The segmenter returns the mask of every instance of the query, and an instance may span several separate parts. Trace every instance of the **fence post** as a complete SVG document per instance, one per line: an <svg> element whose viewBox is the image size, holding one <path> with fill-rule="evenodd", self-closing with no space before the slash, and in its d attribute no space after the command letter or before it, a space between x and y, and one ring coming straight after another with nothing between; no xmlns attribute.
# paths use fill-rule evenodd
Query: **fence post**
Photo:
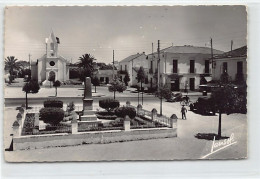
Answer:
<svg viewBox="0 0 260 179"><path fill-rule="evenodd" d="M35 113L34 120L35 118L34 123L33 134L35 134L39 133L39 113Z"/></svg>
<svg viewBox="0 0 260 179"><path fill-rule="evenodd" d="M72 115L73 117L73 118L71 122L72 132L72 134L74 134L78 133L78 127L77 116L75 112L74 111Z"/></svg>
<svg viewBox="0 0 260 179"><path fill-rule="evenodd" d="M20 127L22 123L22 117L21 113L18 113L16 117L17 121L19 124Z"/></svg>
<svg viewBox="0 0 260 179"><path fill-rule="evenodd" d="M131 104L130 101L126 101L126 107L130 107Z"/></svg>
<svg viewBox="0 0 260 179"><path fill-rule="evenodd" d="M21 106L19 109L19 114L20 112L22 116L23 115L25 111L24 110Z"/></svg>
<svg viewBox="0 0 260 179"><path fill-rule="evenodd" d="M170 127L173 128L177 128L177 121L178 117L174 114L170 117Z"/></svg>
<svg viewBox="0 0 260 179"><path fill-rule="evenodd" d="M130 131L130 119L128 115L126 115L124 119L124 130L126 131Z"/></svg>
<svg viewBox="0 0 260 179"><path fill-rule="evenodd" d="M151 116L152 120L156 120L157 115L157 111L154 107L151 112Z"/></svg>
<svg viewBox="0 0 260 179"><path fill-rule="evenodd" d="M19 130L20 126L18 121L16 120L13 124L12 126L13 130L13 137L19 137L20 135L20 131Z"/></svg>
<svg viewBox="0 0 260 179"><path fill-rule="evenodd" d="M140 115L140 113L142 110L142 105L140 104L138 104L137 109L137 115Z"/></svg>

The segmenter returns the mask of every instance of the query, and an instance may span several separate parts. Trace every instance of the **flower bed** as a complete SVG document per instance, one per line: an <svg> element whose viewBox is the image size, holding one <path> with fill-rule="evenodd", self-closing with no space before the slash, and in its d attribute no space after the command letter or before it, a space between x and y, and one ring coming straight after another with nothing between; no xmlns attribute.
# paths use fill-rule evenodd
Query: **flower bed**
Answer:
<svg viewBox="0 0 260 179"><path fill-rule="evenodd" d="M115 112L113 112L100 111L96 113L97 118L101 119L114 120L118 117L113 113Z"/></svg>

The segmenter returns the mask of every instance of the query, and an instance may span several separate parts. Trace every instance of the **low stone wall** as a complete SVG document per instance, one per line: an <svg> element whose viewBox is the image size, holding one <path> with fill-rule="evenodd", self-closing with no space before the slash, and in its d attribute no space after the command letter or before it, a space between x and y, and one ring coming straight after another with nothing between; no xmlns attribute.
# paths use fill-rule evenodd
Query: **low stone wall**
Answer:
<svg viewBox="0 0 260 179"><path fill-rule="evenodd" d="M118 142L129 141L144 140L151 139L164 138L177 137L177 128L157 128L155 129L133 129L129 131L121 131L121 130L89 132L84 132L73 134L69 134L65 133L59 134L39 135L25 136L13 137L13 150L17 150L32 149L52 147L69 146L87 144L98 144Z"/></svg>

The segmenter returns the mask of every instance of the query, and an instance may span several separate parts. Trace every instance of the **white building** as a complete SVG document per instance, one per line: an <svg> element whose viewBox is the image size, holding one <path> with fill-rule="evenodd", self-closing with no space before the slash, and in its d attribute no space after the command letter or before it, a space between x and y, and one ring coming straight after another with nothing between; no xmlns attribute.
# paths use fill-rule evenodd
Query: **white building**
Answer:
<svg viewBox="0 0 260 179"><path fill-rule="evenodd" d="M160 84L163 85L167 84L171 86L171 90L174 91L184 90L185 88L189 90L195 90L199 89L199 86L206 77L207 80L211 80L212 68L210 57L211 57L211 48L205 47L198 47L187 45L183 46L173 46L160 50L160 57L158 57L158 53L148 54L149 66L149 79L150 87L155 87L158 85L157 80L157 74L158 58L160 58L160 64L159 62L160 68ZM218 50L213 49L213 54L216 55L224 53Z"/></svg>
<svg viewBox="0 0 260 179"><path fill-rule="evenodd" d="M221 79L221 75L224 73L226 73L230 76L231 80L230 78L231 81L244 80L242 79L246 80L247 76L247 46L243 46L243 47L230 51L219 56L214 58L214 66L212 75L213 79L214 80L218 81Z"/></svg>
<svg viewBox="0 0 260 179"><path fill-rule="evenodd" d="M55 37L54 33L52 31L49 37L50 38L46 38L46 51L44 55L40 58L36 60L31 62L32 79L36 80L44 85L49 85L49 83L48 79L50 75L54 75L55 76L55 80L58 80L62 82L68 80L69 78L69 69L68 64L69 66L69 61L67 60L59 54L58 48L59 44L60 43L59 38Z"/></svg>
<svg viewBox="0 0 260 179"><path fill-rule="evenodd" d="M138 82L136 78L137 77L137 73L139 69L141 66L143 67L145 72L147 75L148 77L148 62L147 57L144 52L142 53L138 53L130 56L124 59L119 62L119 68L117 69L120 77L123 80L124 77L126 72L130 73L129 74L130 80L128 84L130 86L134 85L138 85ZM148 85L148 82L147 83ZM145 87L145 84L144 85Z"/></svg>

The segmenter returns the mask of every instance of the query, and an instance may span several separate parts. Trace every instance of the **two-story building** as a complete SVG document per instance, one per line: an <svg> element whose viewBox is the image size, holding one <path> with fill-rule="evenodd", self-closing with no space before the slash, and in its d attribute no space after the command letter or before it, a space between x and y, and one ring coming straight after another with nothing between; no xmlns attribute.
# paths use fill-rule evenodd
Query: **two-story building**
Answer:
<svg viewBox="0 0 260 179"><path fill-rule="evenodd" d="M230 78L231 81L246 81L247 77L247 46L243 46L243 47L227 52L214 58L213 63L213 68L212 77L214 81L218 81L221 79L221 75L224 73L227 73Z"/></svg>
<svg viewBox="0 0 260 179"><path fill-rule="evenodd" d="M137 85L138 83L137 78L136 80L138 70L141 66L143 67L147 77L148 77L148 61L147 57L144 52L142 53L138 53L130 56L124 59L119 62L118 72L121 79L122 81L124 77L126 72L129 74L130 80L128 84L130 86ZM146 79L146 83L148 84L148 82ZM145 87L145 84L144 85Z"/></svg>
<svg viewBox="0 0 260 179"><path fill-rule="evenodd" d="M162 86L166 84L170 85L172 91L177 91L186 89L189 90L197 90L202 82L206 78L211 81L212 67L210 58L213 51L213 55L223 54L223 52L218 50L213 49L206 47L198 47L187 45L183 46L173 46L160 50L159 57L157 52L152 54L148 54L149 74L149 79L150 87L155 87L158 85L157 78L158 80L157 72L158 64L160 70L159 82ZM158 59L161 61L158 63Z"/></svg>

